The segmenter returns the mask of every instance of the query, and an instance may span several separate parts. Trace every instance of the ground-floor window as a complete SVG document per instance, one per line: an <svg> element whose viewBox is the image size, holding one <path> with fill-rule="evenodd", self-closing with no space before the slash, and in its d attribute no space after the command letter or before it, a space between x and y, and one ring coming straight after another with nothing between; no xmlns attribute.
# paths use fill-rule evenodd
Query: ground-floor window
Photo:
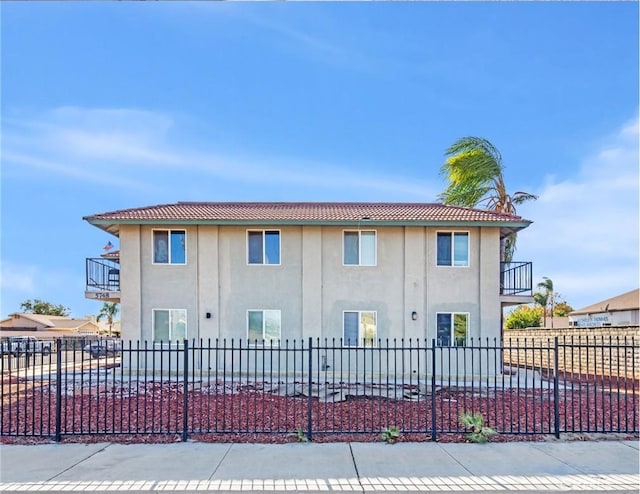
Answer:
<svg viewBox="0 0 640 494"><path fill-rule="evenodd" d="M187 337L187 311L184 309L153 309L153 340L157 342L181 341Z"/></svg>
<svg viewBox="0 0 640 494"><path fill-rule="evenodd" d="M376 346L377 334L377 315L375 311L343 311L343 345L353 347Z"/></svg>
<svg viewBox="0 0 640 494"><path fill-rule="evenodd" d="M281 337L281 310L249 310L247 313L247 335L250 343L259 345L263 344L268 345L272 344L274 345L279 344Z"/></svg>
<svg viewBox="0 0 640 494"><path fill-rule="evenodd" d="M437 346L445 347L448 346L466 346L469 329L469 313L436 313L436 333Z"/></svg>

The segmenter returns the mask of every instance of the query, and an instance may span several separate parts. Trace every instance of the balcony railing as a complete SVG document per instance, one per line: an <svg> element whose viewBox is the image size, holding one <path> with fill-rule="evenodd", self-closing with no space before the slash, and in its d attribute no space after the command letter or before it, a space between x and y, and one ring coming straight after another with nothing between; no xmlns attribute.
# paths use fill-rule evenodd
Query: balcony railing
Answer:
<svg viewBox="0 0 640 494"><path fill-rule="evenodd" d="M501 262L501 278L500 295L527 295L531 296L533 287L532 282L532 262L515 262Z"/></svg>
<svg viewBox="0 0 640 494"><path fill-rule="evenodd" d="M120 266L118 262L111 260L100 258L86 258L86 289L89 291L99 291L116 292L120 291Z"/></svg>
<svg viewBox="0 0 640 494"><path fill-rule="evenodd" d="M110 291L108 292L120 291L120 266L118 262L101 258L86 258L86 284L87 290ZM501 278L500 295L532 295L532 262L501 262Z"/></svg>

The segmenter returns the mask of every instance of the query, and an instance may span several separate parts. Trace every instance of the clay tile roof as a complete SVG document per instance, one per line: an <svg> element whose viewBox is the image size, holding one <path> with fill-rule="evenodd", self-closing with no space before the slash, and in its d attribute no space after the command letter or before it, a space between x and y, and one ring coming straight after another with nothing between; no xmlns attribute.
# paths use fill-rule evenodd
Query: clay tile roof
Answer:
<svg viewBox="0 0 640 494"><path fill-rule="evenodd" d="M180 202L172 204L166 204L119 210L88 216L84 218L88 222L115 235L119 234L119 226L123 224L253 224L259 225L296 224L322 224L353 225L366 220L372 225L392 224L397 225L428 225L440 224L470 226L481 222L485 226L494 225L510 231L516 231L528 226L531 222L518 216L477 209L433 203L371 203L327 202Z"/></svg>

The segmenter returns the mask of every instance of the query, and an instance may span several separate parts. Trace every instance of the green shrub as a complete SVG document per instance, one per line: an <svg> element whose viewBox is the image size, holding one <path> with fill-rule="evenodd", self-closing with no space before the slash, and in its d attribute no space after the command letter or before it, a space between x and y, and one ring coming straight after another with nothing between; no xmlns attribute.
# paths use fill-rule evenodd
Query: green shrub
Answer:
<svg viewBox="0 0 640 494"><path fill-rule="evenodd" d="M297 442L308 442L309 440L308 436L307 436L302 428L303 427L297 427L295 432L288 435L293 436L296 438Z"/></svg>
<svg viewBox="0 0 640 494"><path fill-rule="evenodd" d="M536 327L540 327L542 322L543 310L540 306L532 307L524 305L513 310L507 317L504 324L505 329L520 329Z"/></svg>
<svg viewBox="0 0 640 494"><path fill-rule="evenodd" d="M471 429L471 432L467 434L467 438L470 442L477 443L486 443L489 439L491 437L497 434L497 432L488 426L485 426L484 419L481 413L477 413L473 414L469 413L463 413L460 417L460 423L466 428Z"/></svg>
<svg viewBox="0 0 640 494"><path fill-rule="evenodd" d="M391 426L388 428L383 430L380 436L381 440L386 442L389 444L393 444L401 437L401 432L399 428L395 426Z"/></svg>

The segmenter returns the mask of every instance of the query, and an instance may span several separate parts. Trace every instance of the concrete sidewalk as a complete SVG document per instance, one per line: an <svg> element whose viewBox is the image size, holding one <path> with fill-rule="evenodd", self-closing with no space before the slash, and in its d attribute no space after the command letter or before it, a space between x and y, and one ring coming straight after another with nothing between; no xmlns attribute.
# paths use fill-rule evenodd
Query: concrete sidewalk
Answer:
<svg viewBox="0 0 640 494"><path fill-rule="evenodd" d="M0 492L33 491L64 492L73 491L109 492L115 491L138 492L170 491L177 492L207 491L220 492L250 491L288 492L295 491L316 492L339 491L359 492L414 491L481 492L485 491L554 492L638 492L640 485L638 441L543 442L491 443L483 445L444 443L401 443L393 445L374 443L285 444L281 445L189 443L141 445L99 444L52 444L31 446L3 445L0 450Z"/></svg>

